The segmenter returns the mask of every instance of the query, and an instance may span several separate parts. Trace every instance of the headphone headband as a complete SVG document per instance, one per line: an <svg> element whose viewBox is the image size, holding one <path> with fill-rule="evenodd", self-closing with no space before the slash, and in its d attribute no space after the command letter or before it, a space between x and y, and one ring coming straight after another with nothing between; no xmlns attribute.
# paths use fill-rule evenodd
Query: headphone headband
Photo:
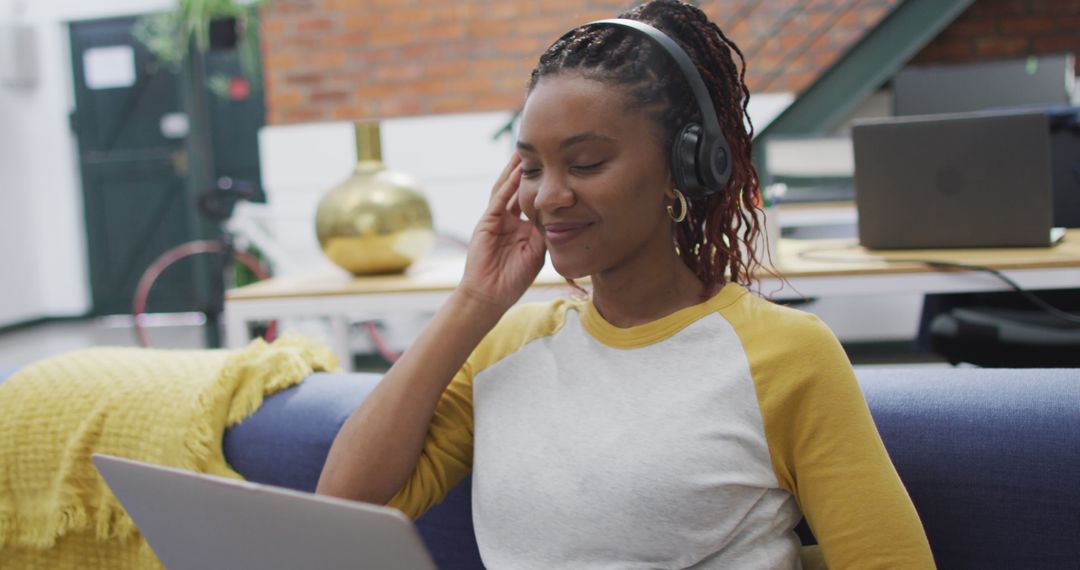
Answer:
<svg viewBox="0 0 1080 570"><path fill-rule="evenodd" d="M695 65L689 56L681 46L662 31L652 26L636 20L613 18L589 22L584 26L599 25L612 25L631 29L640 32L649 38L671 56L686 79L697 103L702 116L703 128L710 139L714 140L723 136L711 97Z"/></svg>

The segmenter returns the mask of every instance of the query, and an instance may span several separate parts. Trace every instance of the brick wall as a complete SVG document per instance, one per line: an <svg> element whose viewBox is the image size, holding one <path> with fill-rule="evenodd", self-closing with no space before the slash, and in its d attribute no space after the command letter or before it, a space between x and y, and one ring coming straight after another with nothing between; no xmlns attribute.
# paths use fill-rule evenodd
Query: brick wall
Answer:
<svg viewBox="0 0 1080 570"><path fill-rule="evenodd" d="M514 109L520 105L529 72L540 54L561 32L589 19L610 17L625 7L625 0L462 1L446 0L273 0L263 11L261 21L269 124L416 115L451 112Z"/></svg>
<svg viewBox="0 0 1080 570"><path fill-rule="evenodd" d="M472 111L513 110L521 104L528 75L543 49L566 30L592 19L610 17L638 2L634 0L272 0L264 9L261 20L269 124L358 119ZM704 0L698 3L743 50L749 63L747 81L752 91L801 91L868 30L872 28L901 0Z"/></svg>
<svg viewBox="0 0 1080 570"><path fill-rule="evenodd" d="M1009 59L1032 55L1070 53L1080 57L1080 0L976 0L973 4L912 60L913 64L954 63ZM1080 59L1076 68L1080 72Z"/></svg>

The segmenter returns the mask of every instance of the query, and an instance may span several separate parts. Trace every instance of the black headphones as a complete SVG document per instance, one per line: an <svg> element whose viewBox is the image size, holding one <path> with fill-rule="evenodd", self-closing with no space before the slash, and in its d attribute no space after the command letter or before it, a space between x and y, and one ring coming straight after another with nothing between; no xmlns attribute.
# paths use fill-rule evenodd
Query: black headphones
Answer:
<svg viewBox="0 0 1080 570"><path fill-rule="evenodd" d="M590 22L585 26L600 25L618 26L639 32L652 40L671 56L686 79L694 95L701 113L703 124L689 123L677 132L671 151L671 167L677 188L689 198L699 198L725 190L730 177L732 164L730 148L722 132L710 95L696 67L686 52L673 40L657 28L635 20L623 19L606 19Z"/></svg>

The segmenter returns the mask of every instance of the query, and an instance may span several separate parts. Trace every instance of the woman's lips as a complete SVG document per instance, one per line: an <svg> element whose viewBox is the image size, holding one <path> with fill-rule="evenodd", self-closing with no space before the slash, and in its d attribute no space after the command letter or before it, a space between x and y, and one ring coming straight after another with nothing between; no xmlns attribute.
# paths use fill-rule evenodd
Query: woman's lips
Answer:
<svg viewBox="0 0 1080 570"><path fill-rule="evenodd" d="M564 244L574 239L584 232L592 224L588 222L570 222L566 223L552 223L544 224L544 230L547 241L552 245L559 245Z"/></svg>

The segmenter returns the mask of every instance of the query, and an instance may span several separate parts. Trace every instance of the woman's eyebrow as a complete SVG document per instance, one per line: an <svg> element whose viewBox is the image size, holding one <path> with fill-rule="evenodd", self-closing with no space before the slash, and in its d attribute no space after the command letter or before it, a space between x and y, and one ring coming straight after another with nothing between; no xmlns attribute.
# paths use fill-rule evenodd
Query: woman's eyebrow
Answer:
<svg viewBox="0 0 1080 570"><path fill-rule="evenodd" d="M562 149L584 142L591 141L616 142L616 139L608 136L592 132L586 132L571 136L565 139L560 143L559 148ZM516 144L518 149L534 153L536 152L535 146L527 142L519 140Z"/></svg>

